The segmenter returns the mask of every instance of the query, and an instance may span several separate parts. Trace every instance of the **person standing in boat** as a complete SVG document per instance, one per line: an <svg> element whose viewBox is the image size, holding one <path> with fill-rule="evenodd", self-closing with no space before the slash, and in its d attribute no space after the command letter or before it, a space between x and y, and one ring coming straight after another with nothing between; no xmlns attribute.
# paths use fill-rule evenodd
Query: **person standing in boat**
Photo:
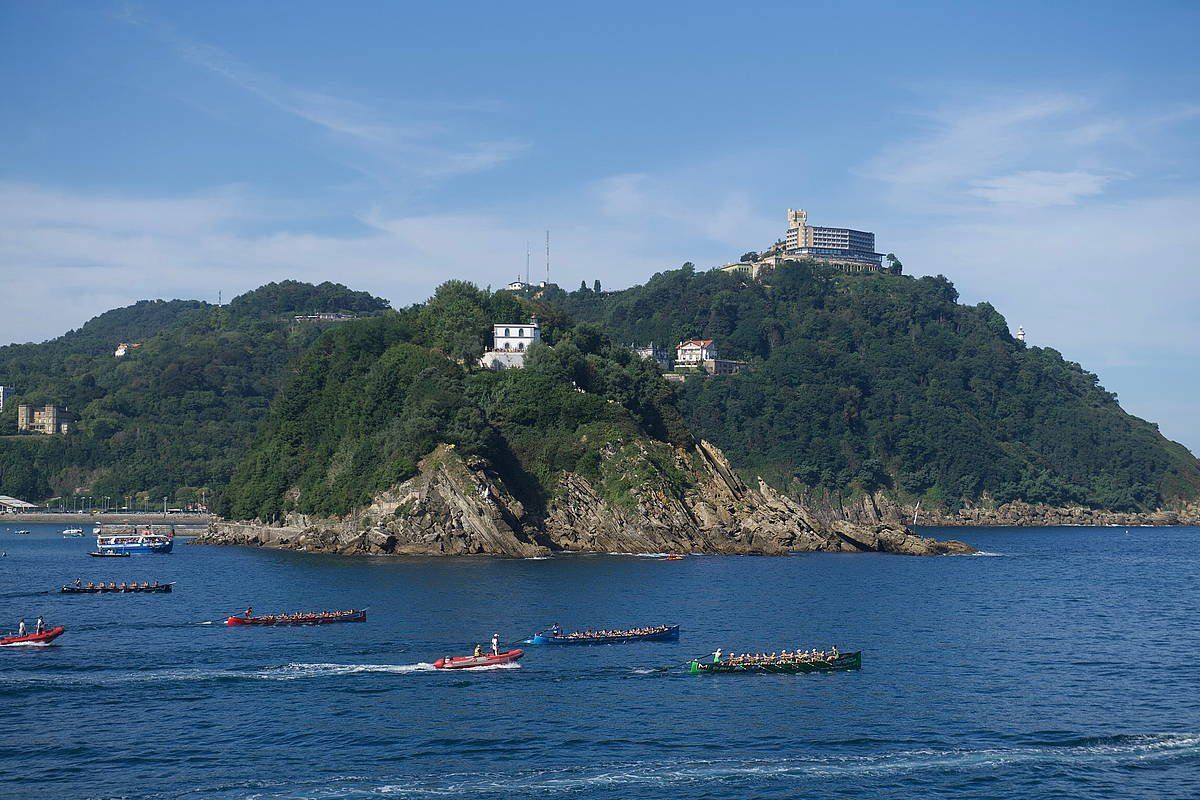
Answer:
<svg viewBox="0 0 1200 800"><path fill-rule="evenodd" d="M713 664L720 663L720 659L722 654L722 648L717 648L713 654Z"/></svg>
<svg viewBox="0 0 1200 800"><path fill-rule="evenodd" d="M248 606L244 613L244 618L251 618L253 615L253 607Z"/></svg>
<svg viewBox="0 0 1200 800"><path fill-rule="evenodd" d="M35 633L40 635L45 632L45 624L42 616L39 615L35 623Z"/></svg>
<svg viewBox="0 0 1200 800"><path fill-rule="evenodd" d="M24 618L20 618L18 628L18 636L27 636L27 626Z"/></svg>
<svg viewBox="0 0 1200 800"><path fill-rule="evenodd" d="M559 623L556 622L552 625L551 630L552 636L557 637L562 636L562 629Z"/></svg>
<svg viewBox="0 0 1200 800"><path fill-rule="evenodd" d="M499 655L499 642L498 633L494 633L491 642L492 649L493 655Z"/></svg>

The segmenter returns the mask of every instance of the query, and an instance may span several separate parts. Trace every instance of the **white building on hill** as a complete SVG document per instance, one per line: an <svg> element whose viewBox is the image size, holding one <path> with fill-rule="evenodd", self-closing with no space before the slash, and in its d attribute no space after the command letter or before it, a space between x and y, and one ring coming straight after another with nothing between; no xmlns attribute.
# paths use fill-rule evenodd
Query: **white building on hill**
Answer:
<svg viewBox="0 0 1200 800"><path fill-rule="evenodd" d="M681 341L676 348L676 365L681 366L700 366L703 361L717 359L717 351L713 340L693 340Z"/></svg>
<svg viewBox="0 0 1200 800"><path fill-rule="evenodd" d="M528 323L506 323L493 325L493 347L486 351L480 359L481 366L493 370L520 368L524 366L525 353L532 344L541 341L540 326L536 317L532 317Z"/></svg>

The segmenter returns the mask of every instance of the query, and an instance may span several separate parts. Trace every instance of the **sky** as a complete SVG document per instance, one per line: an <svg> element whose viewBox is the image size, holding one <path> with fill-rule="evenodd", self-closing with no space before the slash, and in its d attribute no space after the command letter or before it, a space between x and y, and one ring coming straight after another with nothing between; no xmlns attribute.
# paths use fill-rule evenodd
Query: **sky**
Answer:
<svg viewBox="0 0 1200 800"><path fill-rule="evenodd" d="M781 238L789 206L807 208L811 224L874 230L880 252L895 252L910 275L946 274L967 303L990 302L1035 345L1052 347L1095 372L1130 412L1159 423L1164 434L1200 453L1200 233L1200 3L1123 3L520 3L28 3L0 0L0 343L51 339L105 310L148 298L227 299L274 279L331 280L387 298L397 307L420 301L451 276L497 288L523 274L529 249L535 281L545 276L545 230L551 230L551 279L569 289L599 279L605 288L623 288L687 261L708 269Z"/></svg>

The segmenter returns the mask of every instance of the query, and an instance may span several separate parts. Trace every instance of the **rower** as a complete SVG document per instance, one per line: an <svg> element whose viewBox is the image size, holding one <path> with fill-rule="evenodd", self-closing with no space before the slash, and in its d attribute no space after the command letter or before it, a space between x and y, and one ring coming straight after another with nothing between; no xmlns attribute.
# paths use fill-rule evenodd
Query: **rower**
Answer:
<svg viewBox="0 0 1200 800"><path fill-rule="evenodd" d="M481 645L477 643L474 649L474 658L481 658L483 654Z"/></svg>
<svg viewBox="0 0 1200 800"><path fill-rule="evenodd" d="M552 625L551 630L552 636L557 637L561 636L562 632L561 626L557 622Z"/></svg>
<svg viewBox="0 0 1200 800"><path fill-rule="evenodd" d="M252 607L248 606L244 613L244 618L248 618L252 617L253 613Z"/></svg>
<svg viewBox="0 0 1200 800"><path fill-rule="evenodd" d="M499 655L499 642L498 633L494 633L491 641L492 651L494 655Z"/></svg>

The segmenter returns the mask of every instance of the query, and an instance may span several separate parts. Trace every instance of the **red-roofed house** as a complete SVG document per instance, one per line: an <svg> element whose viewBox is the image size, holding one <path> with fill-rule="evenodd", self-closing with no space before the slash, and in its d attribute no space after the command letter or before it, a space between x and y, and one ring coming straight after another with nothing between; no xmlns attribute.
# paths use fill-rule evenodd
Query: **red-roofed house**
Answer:
<svg viewBox="0 0 1200 800"><path fill-rule="evenodd" d="M717 352L713 340L698 340L694 339L680 342L676 349L676 365L681 366L694 366L699 367L704 361L717 359Z"/></svg>

